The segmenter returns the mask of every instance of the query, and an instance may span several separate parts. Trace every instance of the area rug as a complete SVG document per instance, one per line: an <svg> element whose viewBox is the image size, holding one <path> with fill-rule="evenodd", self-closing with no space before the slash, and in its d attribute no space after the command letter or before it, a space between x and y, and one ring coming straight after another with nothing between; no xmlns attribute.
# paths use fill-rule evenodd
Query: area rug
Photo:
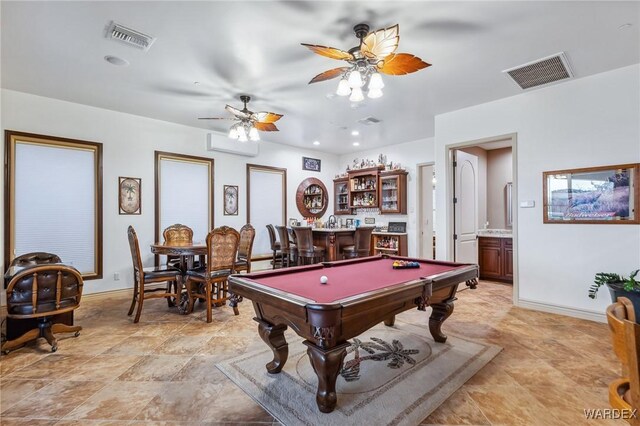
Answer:
<svg viewBox="0 0 640 426"><path fill-rule="evenodd" d="M317 381L301 339L288 330L286 335L289 345L289 358L280 374L268 374L264 365L272 359L272 353L265 343L264 349L244 354L217 364L219 369L278 420L285 425L336 425L359 424L384 425L416 425L422 421L462 385L499 353L502 348L450 335L446 343L440 344L433 341L427 328L396 321L395 327L387 327L381 324L351 340L342 370L337 381L337 409L327 414L319 412L315 400Z"/></svg>

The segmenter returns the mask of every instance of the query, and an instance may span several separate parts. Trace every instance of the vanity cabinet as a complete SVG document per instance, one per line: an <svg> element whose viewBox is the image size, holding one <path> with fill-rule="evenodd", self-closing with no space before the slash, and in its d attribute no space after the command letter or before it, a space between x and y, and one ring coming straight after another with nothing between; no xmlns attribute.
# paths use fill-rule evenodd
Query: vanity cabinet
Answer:
<svg viewBox="0 0 640 426"><path fill-rule="evenodd" d="M494 280L498 281L509 282L513 282L513 251L511 238L487 237L479 237L478 251L479 250L478 256L480 279Z"/></svg>

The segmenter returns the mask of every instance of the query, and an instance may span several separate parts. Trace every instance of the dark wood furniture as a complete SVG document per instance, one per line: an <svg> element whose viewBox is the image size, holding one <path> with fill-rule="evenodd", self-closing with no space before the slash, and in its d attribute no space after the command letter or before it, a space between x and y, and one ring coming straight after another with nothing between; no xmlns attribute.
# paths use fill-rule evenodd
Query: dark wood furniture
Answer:
<svg viewBox="0 0 640 426"><path fill-rule="evenodd" d="M334 188L334 215L340 215L351 214L351 210L349 206L349 180L347 176L342 178L337 178L333 180Z"/></svg>
<svg viewBox="0 0 640 426"><path fill-rule="evenodd" d="M250 224L245 224L240 230L240 241L238 247L238 256L235 263L235 271L238 272L245 271L249 273L251 272L251 257L254 239L255 239L255 228Z"/></svg>
<svg viewBox="0 0 640 426"><path fill-rule="evenodd" d="M129 225L128 230L128 240L132 259L134 284L132 301L127 315L131 317L137 302L137 310L133 322L138 324L141 314L144 300L156 298L165 298L179 300L182 290L182 273L179 269L166 265L144 268L141 257L139 243L137 235L133 227ZM165 282L169 282L174 280L177 284L176 291L171 291L169 285L165 288L144 288L149 284Z"/></svg>
<svg viewBox="0 0 640 426"><path fill-rule="evenodd" d="M407 256L408 250L407 233L389 232L373 232L372 235L371 254L373 255L386 254L400 256Z"/></svg>
<svg viewBox="0 0 640 426"><path fill-rule="evenodd" d="M640 325L636 323L636 317L632 303L628 298L620 297L606 309L607 318L613 341L613 348L622 365L622 377L611 382L609 386L609 400L612 407L629 413L640 406ZM631 425L640 425L640 417L627 419Z"/></svg>
<svg viewBox="0 0 640 426"><path fill-rule="evenodd" d="M351 209L364 208L375 208L380 206L379 199L379 173L383 166L365 169L348 171L349 185L349 206Z"/></svg>
<svg viewBox="0 0 640 426"><path fill-rule="evenodd" d="M307 218L312 217L314 218L323 216L327 209L328 205L328 192L323 182L316 178L306 178L298 187L296 193L296 203L298 210L303 217Z"/></svg>
<svg viewBox="0 0 640 426"><path fill-rule="evenodd" d="M380 214L407 214L407 172L403 170L380 171Z"/></svg>
<svg viewBox="0 0 640 426"><path fill-rule="evenodd" d="M5 353L39 337L45 338L50 345L52 353L57 350L57 341L54 334L64 332L73 332L77 338L82 327L63 324L54 322L55 316L75 310L79 306L82 294L83 284L83 279L79 271L72 267L58 263L32 264L26 263L22 266L11 266L5 275L8 282L6 293L7 297L7 317L17 320L24 319L32 320L37 318L37 326L16 338L5 342L0 350Z"/></svg>
<svg viewBox="0 0 640 426"><path fill-rule="evenodd" d="M354 245L343 247L343 257L346 259L362 257L366 257L370 255L371 247L372 233L375 227L367 226L361 226L356 229L354 237Z"/></svg>
<svg viewBox="0 0 640 426"><path fill-rule="evenodd" d="M343 247L353 245L354 243L354 236L355 230L346 228L317 228L312 230L313 234L313 243L315 246L323 248L325 251L325 261L331 261L340 260L342 257L342 251Z"/></svg>
<svg viewBox="0 0 640 426"><path fill-rule="evenodd" d="M268 372L274 374L281 371L288 357L288 347L284 334L288 326L304 339L312 366L318 377L316 401L321 412L333 412L337 401L335 384L349 344L347 340L357 336L382 321L389 326L393 325L396 314L414 308L424 311L428 305L433 308L428 322L431 334L436 342L445 342L447 337L441 330L443 322L451 315L458 284L464 282L473 289L477 284L477 265L470 265L414 259L420 263L420 268L394 270L391 263L399 257L377 256L357 259L229 277L229 291L252 301L259 326L259 335L272 350L274 357L266 366ZM328 284L321 284L318 279L323 275L328 276Z"/></svg>
<svg viewBox="0 0 640 426"><path fill-rule="evenodd" d="M212 230L207 236L207 261L205 266L187 271L187 279L186 284L189 301L188 312L192 312L196 298L204 299L207 311L207 323L212 322L212 308L213 304L223 305L229 298L227 283L228 276L234 272L240 238L240 234L232 228L225 226ZM236 301L231 301L230 305L233 309L235 315L239 314Z"/></svg>
<svg viewBox="0 0 640 426"><path fill-rule="evenodd" d="M324 260L324 255L325 251L323 247L318 247L314 245L313 233L311 227L299 226L295 226L291 228L294 231L296 238L297 255L299 260L302 264L317 263L315 262Z"/></svg>
<svg viewBox="0 0 640 426"><path fill-rule="evenodd" d="M478 258L480 270L480 278L484 279L513 283L513 253L512 238L488 237L479 237L478 250Z"/></svg>
<svg viewBox="0 0 640 426"><path fill-rule="evenodd" d="M279 239L280 243L281 263L282 267L289 267L294 263L297 258L297 247L291 244L289 237L288 231L286 226L276 225L275 227L278 234Z"/></svg>
<svg viewBox="0 0 640 426"><path fill-rule="evenodd" d="M163 232L164 245L184 245L193 243L193 230L188 226L180 224L173 224L165 229ZM189 260L187 256L171 255L166 255L166 265L181 269L182 271L186 271L187 267L184 263L190 261L189 266L190 268L197 267L191 255ZM173 284L173 291L177 291L177 282L173 281L169 281L167 284L167 292L171 291L171 287ZM169 298L167 298L168 306L175 306L176 301Z"/></svg>
<svg viewBox="0 0 640 426"><path fill-rule="evenodd" d="M272 224L267 224L266 227L268 231L270 242L270 247L272 251L272 269L276 269L277 265L283 266L282 263L283 257L281 251L281 245L278 240L275 228Z"/></svg>

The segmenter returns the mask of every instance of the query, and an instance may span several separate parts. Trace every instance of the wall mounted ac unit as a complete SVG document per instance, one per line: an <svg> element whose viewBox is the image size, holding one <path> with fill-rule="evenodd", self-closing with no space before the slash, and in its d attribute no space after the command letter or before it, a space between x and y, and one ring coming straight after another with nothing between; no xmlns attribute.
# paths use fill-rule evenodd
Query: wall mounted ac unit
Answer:
<svg viewBox="0 0 640 426"><path fill-rule="evenodd" d="M259 154L259 142L251 141L242 142L228 138L224 135L212 133L207 133L207 151L216 151L245 156L254 157Z"/></svg>

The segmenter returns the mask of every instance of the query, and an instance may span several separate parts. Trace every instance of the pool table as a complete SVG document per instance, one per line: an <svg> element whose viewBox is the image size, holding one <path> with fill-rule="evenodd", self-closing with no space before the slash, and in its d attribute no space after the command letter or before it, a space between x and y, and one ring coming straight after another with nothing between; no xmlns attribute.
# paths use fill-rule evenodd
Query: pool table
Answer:
<svg viewBox="0 0 640 426"><path fill-rule="evenodd" d="M432 306L429 322L430 332L436 342L445 342L447 337L441 330L442 323L451 315L458 284L464 282L473 289L477 286L478 268L476 264L463 264L384 255L262 272L230 276L228 282L233 307L244 298L250 299L254 305L260 338L273 350L273 360L266 365L268 373L279 373L288 358L288 346L283 334L289 325L303 339L311 364L318 377L316 401L321 412L333 412L337 401L335 386L349 344L347 340L357 336L382 321L388 326L393 325L396 314L415 307L420 311ZM419 269L392 269L393 260L406 260L419 262ZM321 275L329 279L325 285L320 282Z"/></svg>

